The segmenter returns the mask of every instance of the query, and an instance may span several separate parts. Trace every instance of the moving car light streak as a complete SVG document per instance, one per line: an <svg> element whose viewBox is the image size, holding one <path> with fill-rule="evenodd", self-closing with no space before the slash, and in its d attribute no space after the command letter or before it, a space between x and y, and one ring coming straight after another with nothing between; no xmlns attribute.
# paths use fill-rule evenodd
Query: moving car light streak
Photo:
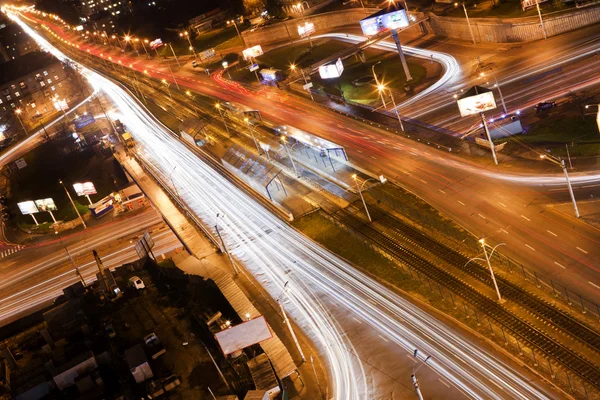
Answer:
<svg viewBox="0 0 600 400"><path fill-rule="evenodd" d="M162 176L171 180L189 208L209 226L218 224L230 250L265 287L275 299L282 296L291 315L326 356L335 399L348 400L377 397L376 388L368 386L360 358L368 359L369 355L357 353L332 314L337 304L352 313L355 318L365 321L376 331L408 351L419 348L424 356L434 354L430 367L469 397L487 399L518 398L547 398L546 393L476 345L415 306L366 276L308 239L283 222L203 162L184 145L178 141L125 91L102 76L84 68L82 72L93 86L101 89L111 98L137 142L140 156ZM15 18L26 32L60 58L66 58L27 26Z"/></svg>

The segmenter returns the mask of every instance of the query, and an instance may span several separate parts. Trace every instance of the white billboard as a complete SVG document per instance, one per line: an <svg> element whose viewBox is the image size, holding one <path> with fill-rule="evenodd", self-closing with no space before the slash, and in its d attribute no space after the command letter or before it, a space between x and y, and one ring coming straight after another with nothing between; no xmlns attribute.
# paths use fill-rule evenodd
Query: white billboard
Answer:
<svg viewBox="0 0 600 400"><path fill-rule="evenodd" d="M158 48L164 45L161 39L159 38L150 42L149 47L153 50Z"/></svg>
<svg viewBox="0 0 600 400"><path fill-rule="evenodd" d="M24 201L26 202L21 202L17 204L20 210L23 215L27 215L37 213L39 212L34 202L35 201Z"/></svg>
<svg viewBox="0 0 600 400"><path fill-rule="evenodd" d="M310 22L306 22L302 25L297 26L298 33L300 37L303 37L308 36L314 33L315 33L315 28L314 23Z"/></svg>
<svg viewBox="0 0 600 400"><path fill-rule="evenodd" d="M328 79L340 77L344 69L344 67L341 58L338 58L335 64L331 64L323 65L319 67L319 73L322 79Z"/></svg>
<svg viewBox="0 0 600 400"><path fill-rule="evenodd" d="M52 198L44 198L46 199L41 199L35 200L35 204L37 208L40 212L49 212L58 210Z"/></svg>
<svg viewBox="0 0 600 400"><path fill-rule="evenodd" d="M245 60L249 59L250 58L255 58L263 54L263 51L261 45L257 45L243 50L243 56Z"/></svg>
<svg viewBox="0 0 600 400"><path fill-rule="evenodd" d="M463 117L475 114L496 108L496 105L493 93L492 91L486 92L463 98L457 100L457 102L461 116Z"/></svg>
<svg viewBox="0 0 600 400"><path fill-rule="evenodd" d="M224 354L227 355L268 339L272 338L272 334L268 325L264 317L259 317L224 330L215 334L215 336Z"/></svg>
<svg viewBox="0 0 600 400"><path fill-rule="evenodd" d="M364 35L371 36L386 30L403 28L408 26L409 22L406 10L400 9L401 10L392 11L388 13L382 14L377 13L360 21L361 28Z"/></svg>
<svg viewBox="0 0 600 400"><path fill-rule="evenodd" d="M77 195L80 196L97 194L97 192L93 183L91 182L86 182L82 183L77 183L73 184L74 189Z"/></svg>

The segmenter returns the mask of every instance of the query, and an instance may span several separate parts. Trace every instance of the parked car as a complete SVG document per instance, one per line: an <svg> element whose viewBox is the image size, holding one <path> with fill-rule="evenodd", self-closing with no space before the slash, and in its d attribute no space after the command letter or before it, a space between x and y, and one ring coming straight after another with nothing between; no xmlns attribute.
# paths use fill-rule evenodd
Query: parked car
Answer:
<svg viewBox="0 0 600 400"><path fill-rule="evenodd" d="M148 354L150 354L152 359L155 360L162 355L166 354L166 350L159 339L154 332L150 334L145 336L144 339L144 343L146 347Z"/></svg>
<svg viewBox="0 0 600 400"><path fill-rule="evenodd" d="M138 290L145 289L145 285L143 281L139 277L135 276L134 276L129 279L129 286L134 288Z"/></svg>
<svg viewBox="0 0 600 400"><path fill-rule="evenodd" d="M109 324L105 324L105 331L107 334L110 339L117 337L116 332L112 323L107 323Z"/></svg>
<svg viewBox="0 0 600 400"><path fill-rule="evenodd" d="M192 61L192 67L195 68L199 67L200 66L198 62L196 61Z"/></svg>
<svg viewBox="0 0 600 400"><path fill-rule="evenodd" d="M536 113L542 111L552 108L556 107L556 103L554 102L541 102L534 106Z"/></svg>

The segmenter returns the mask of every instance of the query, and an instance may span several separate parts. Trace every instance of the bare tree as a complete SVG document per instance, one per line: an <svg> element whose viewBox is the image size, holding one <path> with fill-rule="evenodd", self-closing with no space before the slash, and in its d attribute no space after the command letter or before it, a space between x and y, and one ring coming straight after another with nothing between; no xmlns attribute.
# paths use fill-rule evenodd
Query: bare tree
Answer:
<svg viewBox="0 0 600 400"><path fill-rule="evenodd" d="M584 90L577 92L569 92L568 96L569 100L569 103L573 105L579 113L583 121L585 119L586 109L586 105L594 102L593 94L592 96L588 91Z"/></svg>

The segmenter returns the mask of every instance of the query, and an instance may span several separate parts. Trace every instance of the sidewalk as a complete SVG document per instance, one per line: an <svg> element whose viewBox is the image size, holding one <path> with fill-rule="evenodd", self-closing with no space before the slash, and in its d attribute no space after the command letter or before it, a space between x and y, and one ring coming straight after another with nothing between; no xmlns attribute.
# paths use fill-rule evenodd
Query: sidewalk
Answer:
<svg viewBox="0 0 600 400"><path fill-rule="evenodd" d="M295 363L288 349L293 349L293 342L272 299L242 271L240 275L234 277L232 268L225 256L219 253L217 249L207 237L199 232L196 228L177 207L163 190L142 168L137 162L120 153L115 155L155 206L160 205L160 212L173 231L190 251L191 255L185 253L175 256L173 260L180 269L189 274L199 275L206 279L212 279L237 312L241 319L246 319L247 312L251 318L264 314L276 336L260 344L271 361L276 372L280 379L287 377L286 384L291 393L297 393L296 399L316 399L320 397L312 371L313 365L307 362L298 367ZM300 335L303 347L310 347L306 339ZM297 379L296 370L298 371L302 381ZM297 361L299 357L293 350ZM296 327L295 333L301 333ZM312 349L309 353L315 353ZM321 369L320 364L316 368Z"/></svg>

